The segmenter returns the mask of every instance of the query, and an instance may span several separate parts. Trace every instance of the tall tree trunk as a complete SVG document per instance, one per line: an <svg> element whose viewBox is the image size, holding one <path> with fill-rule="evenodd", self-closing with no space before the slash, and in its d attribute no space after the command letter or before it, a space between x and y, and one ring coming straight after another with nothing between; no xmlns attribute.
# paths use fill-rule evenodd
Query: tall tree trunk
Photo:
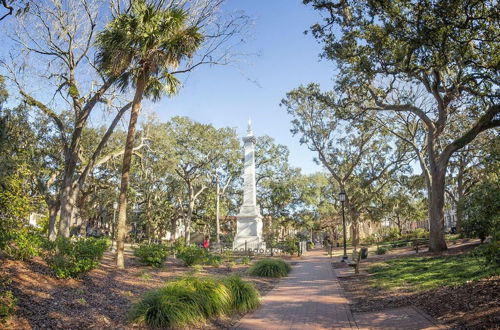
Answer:
<svg viewBox="0 0 500 330"><path fill-rule="evenodd" d="M190 234L191 222L195 204L194 198L192 198L189 202L189 206L187 211L187 215L185 221L185 242L186 246L190 244Z"/></svg>
<svg viewBox="0 0 500 330"><path fill-rule="evenodd" d="M396 222L398 229L398 234L401 235L402 235L402 228L401 219L399 213L396 213Z"/></svg>
<svg viewBox="0 0 500 330"><path fill-rule="evenodd" d="M58 198L57 200L48 202L47 203L49 210L49 235L48 237L50 241L55 241L57 234L56 226L57 216L59 212L60 208L60 201Z"/></svg>
<svg viewBox="0 0 500 330"><path fill-rule="evenodd" d="M71 216L72 217L75 201L72 197L72 193L73 187L71 178L65 177L61 193L60 202L60 212L59 231L59 235L66 237L70 237Z"/></svg>
<svg viewBox="0 0 500 330"><path fill-rule="evenodd" d="M432 180L429 195L429 219L430 233L429 250L435 252L447 250L447 246L444 237L444 213L445 191L445 177L446 167L444 168L438 168L432 171L431 170Z"/></svg>
<svg viewBox="0 0 500 330"><path fill-rule="evenodd" d="M125 269L124 258L124 247L127 230L126 220L127 212L127 193L129 182L129 176L131 164L134 142L137 122L140 111L142 98L146 83L147 72L144 70L141 74L137 82L131 113L122 166L122 171L119 201L119 208L117 230L117 245L116 264L119 269Z"/></svg>

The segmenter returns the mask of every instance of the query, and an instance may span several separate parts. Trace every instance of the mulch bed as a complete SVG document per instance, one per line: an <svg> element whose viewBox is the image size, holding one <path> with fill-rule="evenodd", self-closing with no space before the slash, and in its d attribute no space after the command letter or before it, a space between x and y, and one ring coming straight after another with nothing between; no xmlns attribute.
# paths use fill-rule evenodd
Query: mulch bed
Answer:
<svg viewBox="0 0 500 330"><path fill-rule="evenodd" d="M176 259L170 257L163 268L159 269L140 265L129 252L126 256L126 270L119 270L114 267L113 254L106 252L100 267L92 271L78 280L70 279L57 279L49 266L40 258L36 258L29 262L14 261L0 257L0 277L9 278L13 281L4 288L12 291L18 299L18 307L15 315L0 325L0 329L124 329L138 329L143 327L127 322L127 314L133 303L139 299L142 294L151 289L161 287L164 282L188 273L189 269ZM218 267L206 266L198 275L210 275L221 276L239 272L245 279L254 283L262 296L269 291L277 284L278 280L274 279L251 277L245 274L248 266L238 264L230 270L224 266ZM210 321L208 324L200 325L200 329L230 328L244 315L234 315L233 317Z"/></svg>
<svg viewBox="0 0 500 330"><path fill-rule="evenodd" d="M402 290L395 292L388 292L382 289L372 287L370 275L365 273L365 275L339 278L340 283L350 303L352 312L367 312L412 305L419 308L434 318L440 323L454 329L500 329L500 276L496 276L455 286L449 286L418 293L409 293ZM391 250L391 254L380 256L371 256L360 264L360 269L366 269L373 263L394 258L415 257L417 253L408 254L406 249ZM476 246L476 241L471 244L458 244L455 248L452 244L447 251L440 253L433 253L429 252L419 253L418 256L431 256L460 254L468 251ZM344 263L336 262L331 264L335 268L343 268L348 266Z"/></svg>

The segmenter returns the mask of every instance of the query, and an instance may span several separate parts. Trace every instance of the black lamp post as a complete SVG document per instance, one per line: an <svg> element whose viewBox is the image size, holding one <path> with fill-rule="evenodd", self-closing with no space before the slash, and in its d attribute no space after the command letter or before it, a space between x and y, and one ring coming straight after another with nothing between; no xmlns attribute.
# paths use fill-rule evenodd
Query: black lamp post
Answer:
<svg viewBox="0 0 500 330"><path fill-rule="evenodd" d="M346 244L346 225L345 221L344 204L346 200L346 194L343 188L339 194L339 200L341 201L342 207L342 211L343 231L343 243L344 255L343 253L342 261L346 261L348 259L347 255Z"/></svg>

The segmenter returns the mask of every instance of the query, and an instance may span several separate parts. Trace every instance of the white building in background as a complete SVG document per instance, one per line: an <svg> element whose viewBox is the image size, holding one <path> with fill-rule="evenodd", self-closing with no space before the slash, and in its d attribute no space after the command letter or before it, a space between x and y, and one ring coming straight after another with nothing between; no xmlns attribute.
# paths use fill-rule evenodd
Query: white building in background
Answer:
<svg viewBox="0 0 500 330"><path fill-rule="evenodd" d="M175 232L169 231L166 232L164 237L163 238L163 239L168 241L177 239L185 236L185 226L182 220L180 219L178 220L177 220Z"/></svg>
<svg viewBox="0 0 500 330"><path fill-rule="evenodd" d="M45 215L37 213L30 213L28 220L28 223L32 226L36 227L40 227L40 221L45 217L46 217Z"/></svg>
<svg viewBox="0 0 500 330"><path fill-rule="evenodd" d="M457 226L457 222L456 211L455 209L450 209L452 210L445 211L444 216L444 224L445 232L448 233L453 232L451 231L456 230Z"/></svg>

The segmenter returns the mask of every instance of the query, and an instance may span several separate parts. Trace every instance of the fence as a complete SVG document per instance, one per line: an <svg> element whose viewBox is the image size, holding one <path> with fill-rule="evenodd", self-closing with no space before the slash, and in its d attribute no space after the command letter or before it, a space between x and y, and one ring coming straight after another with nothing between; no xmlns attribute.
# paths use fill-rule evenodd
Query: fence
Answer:
<svg viewBox="0 0 500 330"><path fill-rule="evenodd" d="M250 242L245 241L244 246L238 248L234 248L232 243L220 243L219 245L215 244L212 247L212 251L222 253L226 251L230 251L235 254L242 255L266 255L270 256L286 254L287 249L283 246L285 242L279 242L276 246L266 247L265 244L261 244ZM307 241L302 241L298 243L298 256L302 255L303 253L307 251Z"/></svg>

